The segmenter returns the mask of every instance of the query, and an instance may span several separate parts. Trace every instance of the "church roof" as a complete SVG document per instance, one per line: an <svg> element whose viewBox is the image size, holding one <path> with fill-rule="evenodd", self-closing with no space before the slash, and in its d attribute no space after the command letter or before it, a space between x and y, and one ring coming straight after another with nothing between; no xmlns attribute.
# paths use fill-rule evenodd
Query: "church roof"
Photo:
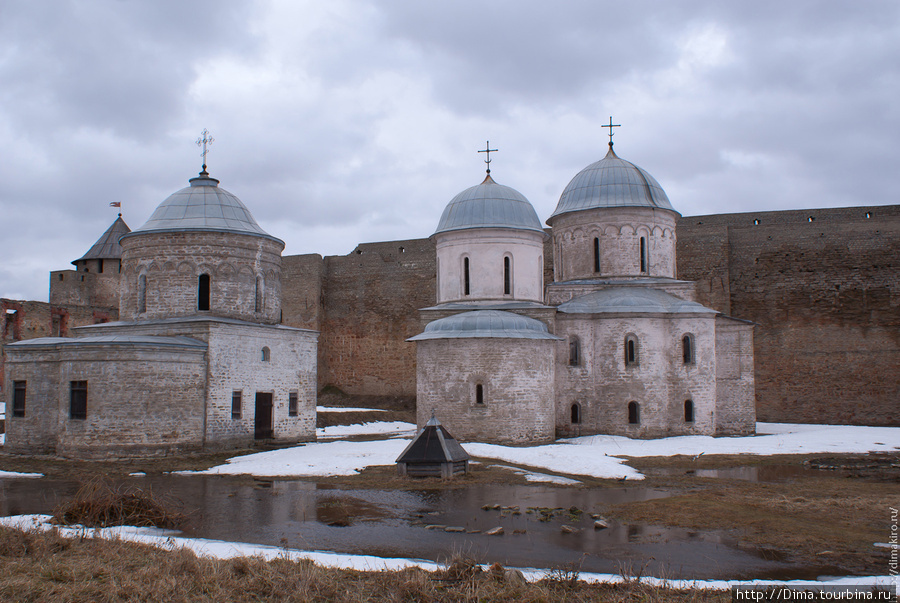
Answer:
<svg viewBox="0 0 900 603"><path fill-rule="evenodd" d="M634 313L698 314L719 314L716 310L708 308L698 303L682 299L658 289L631 286L629 287L616 287L604 289L575 298L558 306L558 312L572 314Z"/></svg>
<svg viewBox="0 0 900 603"><path fill-rule="evenodd" d="M664 190L650 174L641 168L617 156L610 145L608 153L603 159L588 166L579 172L568 184L561 195L557 207L547 222L561 214L588 209L618 207L650 207L674 210Z"/></svg>
<svg viewBox="0 0 900 603"><path fill-rule="evenodd" d="M533 207L524 195L512 188L498 184L488 174L482 183L462 191L451 200L444 210L435 233L474 228L505 228L531 230L543 232L542 226Z"/></svg>
<svg viewBox="0 0 900 603"><path fill-rule="evenodd" d="M117 218L105 232L83 256L70 263L75 264L80 261L94 259L121 259L122 255L122 248L119 243L119 239L124 235L130 233L130 229L119 214Z"/></svg>
<svg viewBox="0 0 900 603"><path fill-rule="evenodd" d="M239 233L260 236L276 240L259 226L245 205L234 195L218 186L220 180L210 177L205 170L199 176L189 180L190 185L172 194L159 205L145 224L135 230L134 234L157 231L171 232L188 231L210 231Z"/></svg>
<svg viewBox="0 0 900 603"><path fill-rule="evenodd" d="M401 463L427 463L454 462L468 460L469 456L458 442L440 423L433 415L425 426L394 462Z"/></svg>
<svg viewBox="0 0 900 603"><path fill-rule="evenodd" d="M46 337L20 341L6 345L21 348L38 348L48 346L54 347L59 346L70 347L103 345L108 346L147 346L207 349L208 343L185 336L176 336L132 335L118 334L83 337Z"/></svg>
<svg viewBox="0 0 900 603"><path fill-rule="evenodd" d="M478 310L453 315L427 323L424 332L409 339L406 341L417 341L435 339L478 338L502 338L525 339L554 340L559 338L549 333L545 324L541 321L509 312L494 310Z"/></svg>

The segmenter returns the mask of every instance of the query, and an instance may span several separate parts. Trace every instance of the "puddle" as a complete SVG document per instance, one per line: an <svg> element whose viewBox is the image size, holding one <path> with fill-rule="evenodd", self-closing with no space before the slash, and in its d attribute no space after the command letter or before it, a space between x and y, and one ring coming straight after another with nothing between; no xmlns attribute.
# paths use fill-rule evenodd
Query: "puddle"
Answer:
<svg viewBox="0 0 900 603"><path fill-rule="evenodd" d="M833 475L833 473L820 469L806 466L794 465L763 465L759 466L745 466L708 469L658 468L647 469L641 471L648 476L692 476L702 478L709 478L728 479L755 482L779 482L798 478L828 475Z"/></svg>
<svg viewBox="0 0 900 603"><path fill-rule="evenodd" d="M440 562L455 554L468 555L483 563L499 562L508 566L550 568L576 567L585 572L620 573L624 571L676 578L814 578L830 569L797 567L763 552L747 550L722 532L689 530L637 524L622 524L608 520L609 528L596 531L590 513L601 513L609 505L662 498L672 494L664 489L641 487L603 488L555 488L538 485L485 485L456 490L355 490L303 481L257 479L242 477L168 475L128 479L128 483L150 487L154 493L181 501L190 517L185 536L345 553L429 559ZM0 510L5 515L48 512L60 501L75 494L77 483L57 480L0 480ZM489 536L483 532L502 526L503 536ZM483 505L500 505L504 510L482 510Z"/></svg>

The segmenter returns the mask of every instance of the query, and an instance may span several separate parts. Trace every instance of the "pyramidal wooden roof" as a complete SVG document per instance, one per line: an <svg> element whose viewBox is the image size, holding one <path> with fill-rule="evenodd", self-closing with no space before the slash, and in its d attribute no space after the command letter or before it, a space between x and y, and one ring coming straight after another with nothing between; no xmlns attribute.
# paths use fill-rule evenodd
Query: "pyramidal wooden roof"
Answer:
<svg viewBox="0 0 900 603"><path fill-rule="evenodd" d="M122 248L118 241L122 236L131 232L131 229L127 226L120 214L113 223L106 231L94 244L85 255L70 263L75 264L80 261L92 259L121 259L122 255Z"/></svg>
<svg viewBox="0 0 900 603"><path fill-rule="evenodd" d="M401 454L395 462L400 463L435 463L463 461L468 460L469 456L458 442L440 423L433 415L425 426Z"/></svg>

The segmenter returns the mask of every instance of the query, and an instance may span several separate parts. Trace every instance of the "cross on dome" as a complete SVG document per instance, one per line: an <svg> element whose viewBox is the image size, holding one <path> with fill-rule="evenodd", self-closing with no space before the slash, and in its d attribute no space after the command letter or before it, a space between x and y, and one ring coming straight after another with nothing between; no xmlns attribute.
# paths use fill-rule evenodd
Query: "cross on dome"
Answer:
<svg viewBox="0 0 900 603"><path fill-rule="evenodd" d="M208 175L207 170L206 157L208 153L208 148L214 141L214 139L205 127L201 133L201 137L196 140L196 144L202 147L201 157L203 158L202 175Z"/></svg>
<svg viewBox="0 0 900 603"><path fill-rule="evenodd" d="M612 129L615 127L621 127L621 124L612 124L612 117L610 116L609 124L605 124L600 127L609 128L609 146L612 147L613 145L613 136L614 134Z"/></svg>
<svg viewBox="0 0 900 603"><path fill-rule="evenodd" d="M486 149L477 151L480 153L485 152L487 157L485 161L487 165L486 171L489 176L491 171L489 165L491 163L490 154L492 152L498 152L498 149L490 149L490 144L488 140L486 143Z"/></svg>

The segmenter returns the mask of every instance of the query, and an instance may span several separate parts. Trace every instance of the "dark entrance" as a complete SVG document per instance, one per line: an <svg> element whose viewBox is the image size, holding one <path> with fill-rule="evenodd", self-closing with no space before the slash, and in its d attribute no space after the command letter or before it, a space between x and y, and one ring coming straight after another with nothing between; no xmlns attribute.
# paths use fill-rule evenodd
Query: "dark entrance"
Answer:
<svg viewBox="0 0 900 603"><path fill-rule="evenodd" d="M257 392L255 400L255 431L254 435L255 439L268 439L273 437L273 427L272 423L273 415L273 393L267 393Z"/></svg>

